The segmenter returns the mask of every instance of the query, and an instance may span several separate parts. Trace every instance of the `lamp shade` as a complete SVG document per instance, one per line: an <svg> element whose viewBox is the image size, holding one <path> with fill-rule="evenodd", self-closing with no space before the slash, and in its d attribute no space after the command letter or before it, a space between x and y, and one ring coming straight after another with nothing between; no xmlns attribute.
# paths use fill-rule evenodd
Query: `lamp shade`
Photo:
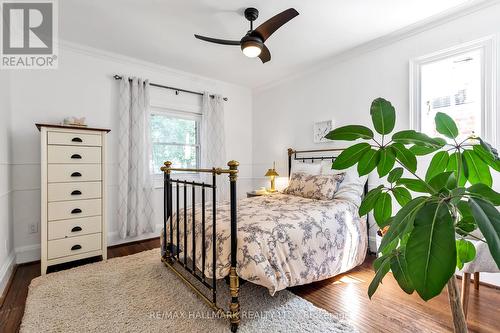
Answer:
<svg viewBox="0 0 500 333"><path fill-rule="evenodd" d="M268 170L265 175L266 177L273 176L279 176L279 175L276 171L275 169L268 169Z"/></svg>

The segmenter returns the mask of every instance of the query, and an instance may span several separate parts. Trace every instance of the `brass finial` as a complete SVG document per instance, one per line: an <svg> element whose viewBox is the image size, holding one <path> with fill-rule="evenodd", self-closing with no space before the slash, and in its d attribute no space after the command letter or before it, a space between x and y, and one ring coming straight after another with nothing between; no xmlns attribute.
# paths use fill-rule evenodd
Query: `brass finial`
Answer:
<svg viewBox="0 0 500 333"><path fill-rule="evenodd" d="M293 155L294 151L292 148L288 148L288 154L289 156Z"/></svg>
<svg viewBox="0 0 500 333"><path fill-rule="evenodd" d="M237 177L239 162L234 160L232 160L227 163L228 167L229 165L230 173L229 175L230 181L236 181Z"/></svg>
<svg viewBox="0 0 500 333"><path fill-rule="evenodd" d="M238 165L239 167L239 162L234 160L232 160L227 163L227 164L230 168L231 169L237 169Z"/></svg>
<svg viewBox="0 0 500 333"><path fill-rule="evenodd" d="M172 171L170 170L172 163L171 161L168 161L164 162L164 167L160 167L161 171L168 173L169 173Z"/></svg>

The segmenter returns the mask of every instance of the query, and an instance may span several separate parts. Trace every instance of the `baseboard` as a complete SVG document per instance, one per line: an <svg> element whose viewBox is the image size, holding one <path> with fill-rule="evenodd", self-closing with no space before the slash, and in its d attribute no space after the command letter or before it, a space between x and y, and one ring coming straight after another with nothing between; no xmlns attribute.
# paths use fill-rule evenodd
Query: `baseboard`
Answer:
<svg viewBox="0 0 500 333"><path fill-rule="evenodd" d="M29 245L15 248L16 260L16 264L21 264L29 262L38 261L40 260L40 244L32 244L34 245Z"/></svg>
<svg viewBox="0 0 500 333"><path fill-rule="evenodd" d="M2 306L6 293L15 269L16 263L16 256L13 250L9 255L6 260L0 268L0 307Z"/></svg>
<svg viewBox="0 0 500 333"><path fill-rule="evenodd" d="M151 233L142 234L138 236L134 237L129 237L124 239L120 239L118 231L108 232L108 247L134 242L145 240L146 240L159 237L163 224L157 224L155 227L155 232Z"/></svg>

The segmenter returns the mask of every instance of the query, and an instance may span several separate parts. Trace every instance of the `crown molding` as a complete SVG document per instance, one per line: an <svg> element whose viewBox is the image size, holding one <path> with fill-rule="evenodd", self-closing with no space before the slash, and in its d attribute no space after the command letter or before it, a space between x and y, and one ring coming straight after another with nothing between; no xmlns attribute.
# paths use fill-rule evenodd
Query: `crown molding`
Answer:
<svg viewBox="0 0 500 333"><path fill-rule="evenodd" d="M389 45L434 28L489 7L500 4L500 0L483 0L477 1L471 0L458 6L454 7L425 19L380 37L333 55L327 59L310 68L303 70L299 70L290 75L285 76L277 80L253 88L253 93L259 93L287 82L293 80L318 72L337 64Z"/></svg>
<svg viewBox="0 0 500 333"><path fill-rule="evenodd" d="M75 53L109 61L110 60L125 65L133 65L141 67L149 71L165 76L180 76L191 81L195 85L201 86L204 89L217 87L221 85L250 89L250 87L245 86L208 77L185 71L179 70L156 63L143 60L125 55L96 48L86 45L62 39L59 39L58 44L60 49L71 51Z"/></svg>

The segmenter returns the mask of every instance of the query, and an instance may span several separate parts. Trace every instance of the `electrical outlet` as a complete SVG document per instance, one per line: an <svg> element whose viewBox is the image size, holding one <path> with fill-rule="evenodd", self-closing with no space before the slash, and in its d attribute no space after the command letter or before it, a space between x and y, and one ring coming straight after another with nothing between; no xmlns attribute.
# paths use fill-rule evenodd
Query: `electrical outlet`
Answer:
<svg viewBox="0 0 500 333"><path fill-rule="evenodd" d="M29 233L31 234L38 233L38 224L34 223L32 224L30 224L29 229Z"/></svg>

